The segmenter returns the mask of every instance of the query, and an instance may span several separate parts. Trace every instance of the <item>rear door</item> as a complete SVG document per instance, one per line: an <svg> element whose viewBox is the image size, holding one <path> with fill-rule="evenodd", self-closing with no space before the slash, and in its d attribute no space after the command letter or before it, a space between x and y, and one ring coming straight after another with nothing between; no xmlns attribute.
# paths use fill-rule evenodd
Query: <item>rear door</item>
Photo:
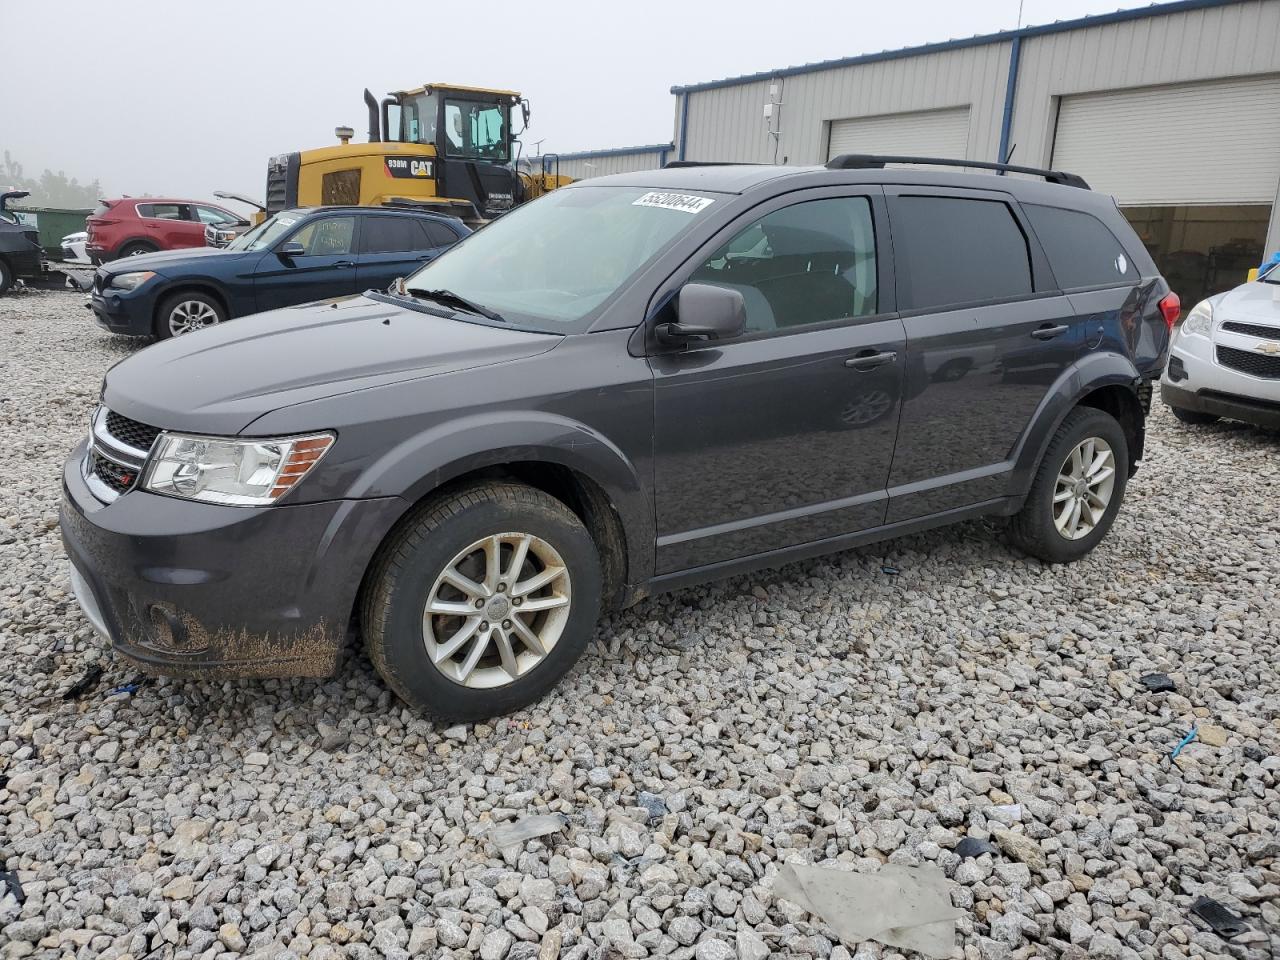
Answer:
<svg viewBox="0 0 1280 960"><path fill-rule="evenodd" d="M357 293L355 252L358 244L358 217L353 214L314 217L282 239L270 253L262 257L255 270L254 291L258 311ZM303 253L288 257L279 252L284 245L293 242L302 244Z"/></svg>
<svg viewBox="0 0 1280 960"><path fill-rule="evenodd" d="M187 203L167 202L139 202L137 208L145 238L156 244L160 249L169 250L204 245L203 225L196 221L193 205Z"/></svg>
<svg viewBox="0 0 1280 960"><path fill-rule="evenodd" d="M886 190L892 227L898 298L906 333L905 399L889 484L889 523L997 499L1007 493L1015 448L1052 385L1076 359L1082 343L1082 327L1067 297L1057 290L1043 251L1011 196L993 191L895 187Z"/></svg>
<svg viewBox="0 0 1280 960"><path fill-rule="evenodd" d="M658 295L675 295L685 282L713 284L740 291L748 308L746 334L734 340L650 351L655 387L655 475L658 573L666 573L759 554L877 526L883 521L889 473L901 399L903 328L893 312L892 275L886 248L883 197L879 189L849 187L799 192L767 201L722 230Z"/></svg>
<svg viewBox="0 0 1280 960"><path fill-rule="evenodd" d="M409 276L438 252L424 228L424 222L414 217L389 214L367 214L362 216L360 251L357 266L357 290L371 289L384 290L397 278Z"/></svg>

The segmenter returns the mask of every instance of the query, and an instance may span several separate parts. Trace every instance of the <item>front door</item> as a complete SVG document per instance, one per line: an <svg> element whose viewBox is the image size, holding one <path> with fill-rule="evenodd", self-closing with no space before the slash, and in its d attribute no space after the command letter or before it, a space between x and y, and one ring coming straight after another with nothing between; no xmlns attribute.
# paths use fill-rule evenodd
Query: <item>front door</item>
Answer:
<svg viewBox="0 0 1280 960"><path fill-rule="evenodd" d="M885 258L877 256L876 233L883 235L883 201L879 193L826 189L771 201L724 230L676 281L718 284L742 292L747 308L747 330L739 339L653 353L649 360L655 376L655 476L658 574L764 553L880 525L885 515L887 481L898 423L903 371L903 329L892 311L892 286Z"/></svg>
<svg viewBox="0 0 1280 960"><path fill-rule="evenodd" d="M984 191L951 191L902 187L889 190L898 298L906 331L906 380L900 432L890 478L890 523L997 499L1007 493L1015 448L1051 387L1073 363L1081 347L1081 325L1069 300L1056 289L1039 245L1008 195Z"/></svg>
<svg viewBox="0 0 1280 960"><path fill-rule="evenodd" d="M279 243L274 251L261 259L255 272L254 289L258 311L266 310L357 293L356 266L357 218L351 214L310 220ZM288 256L278 252L286 243L301 243L303 250L300 254Z"/></svg>

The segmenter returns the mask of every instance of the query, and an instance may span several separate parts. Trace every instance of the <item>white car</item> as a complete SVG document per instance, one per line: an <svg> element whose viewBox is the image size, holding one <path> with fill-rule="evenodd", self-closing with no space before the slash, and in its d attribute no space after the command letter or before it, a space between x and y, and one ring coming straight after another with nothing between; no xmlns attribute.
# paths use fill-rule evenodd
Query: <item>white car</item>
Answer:
<svg viewBox="0 0 1280 960"><path fill-rule="evenodd" d="M1257 279L1197 303L1177 329L1161 384L1161 397L1180 421L1190 424L1208 424L1224 417L1280 430L1280 263Z"/></svg>
<svg viewBox="0 0 1280 960"><path fill-rule="evenodd" d="M63 237L61 241L61 247L63 255L63 260L67 262L84 263L89 264L90 260L86 253L87 231L81 231Z"/></svg>

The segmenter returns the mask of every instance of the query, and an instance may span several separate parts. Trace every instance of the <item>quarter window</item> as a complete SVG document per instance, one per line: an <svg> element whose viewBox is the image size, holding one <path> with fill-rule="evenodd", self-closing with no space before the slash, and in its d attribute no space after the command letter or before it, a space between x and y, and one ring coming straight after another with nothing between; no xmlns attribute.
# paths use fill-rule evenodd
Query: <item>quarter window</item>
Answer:
<svg viewBox="0 0 1280 960"><path fill-rule="evenodd" d="M746 332L758 333L802 327L829 321L870 315L877 312L876 253L872 213L867 197L810 200L768 214L734 236L695 271L690 281L717 285L742 292L747 308Z"/></svg>
<svg viewBox="0 0 1280 960"><path fill-rule="evenodd" d="M355 217L330 217L308 223L299 230L289 239L301 243L307 256L328 256L348 254L351 252L355 221Z"/></svg>
<svg viewBox="0 0 1280 960"><path fill-rule="evenodd" d="M938 196L898 196L891 208L895 262L899 268L899 286L903 309L919 309L1026 296L1032 292L1032 277L1027 240L1008 205L1000 201Z"/></svg>
<svg viewBox="0 0 1280 960"><path fill-rule="evenodd" d="M1023 209L1048 257L1055 277L1063 290L1108 285L1137 281L1137 271L1113 233L1098 219L1087 213L1052 207L1023 203Z"/></svg>
<svg viewBox="0 0 1280 960"><path fill-rule="evenodd" d="M408 217L394 216L366 216L364 220L361 245L364 253L383 253L413 251L424 248L424 240L417 221Z"/></svg>

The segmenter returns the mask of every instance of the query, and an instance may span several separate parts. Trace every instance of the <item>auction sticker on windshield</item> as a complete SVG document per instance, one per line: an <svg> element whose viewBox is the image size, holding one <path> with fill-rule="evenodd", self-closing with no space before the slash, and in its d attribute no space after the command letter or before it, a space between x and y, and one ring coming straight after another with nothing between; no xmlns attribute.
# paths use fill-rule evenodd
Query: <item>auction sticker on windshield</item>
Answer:
<svg viewBox="0 0 1280 960"><path fill-rule="evenodd" d="M713 203L714 199L697 196L675 193L651 191L634 201L632 205L654 207L676 210L690 214L696 214Z"/></svg>

